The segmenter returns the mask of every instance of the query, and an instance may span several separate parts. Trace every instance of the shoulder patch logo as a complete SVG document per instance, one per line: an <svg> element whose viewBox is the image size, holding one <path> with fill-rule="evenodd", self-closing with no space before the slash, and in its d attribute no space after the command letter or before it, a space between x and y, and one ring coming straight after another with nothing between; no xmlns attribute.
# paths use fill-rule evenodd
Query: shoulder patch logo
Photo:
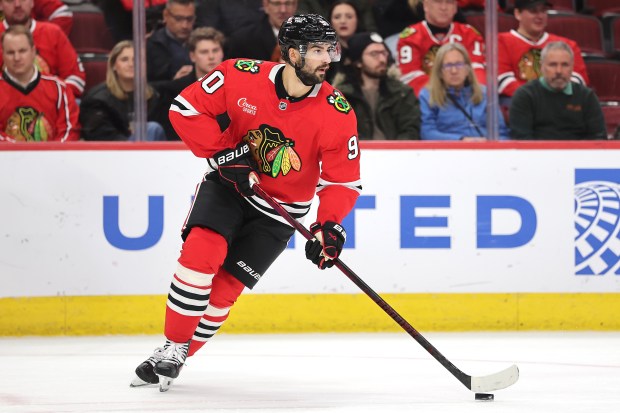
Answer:
<svg viewBox="0 0 620 413"><path fill-rule="evenodd" d="M350 112L352 108L350 104L343 94L338 90L334 89L333 93L327 97L328 103L333 106L339 112L346 114Z"/></svg>
<svg viewBox="0 0 620 413"><path fill-rule="evenodd" d="M300 171L302 164L299 156L294 149L295 143L292 139L286 138L282 132L278 128L265 124L261 124L258 129L249 130L243 139L251 148L252 154L257 161L261 172L276 178L280 173L285 177L291 170Z"/></svg>
<svg viewBox="0 0 620 413"><path fill-rule="evenodd" d="M234 66L236 69L242 72L248 72L254 74L259 73L260 69L260 64L264 61L256 60L244 60L240 59L235 61Z"/></svg>
<svg viewBox="0 0 620 413"><path fill-rule="evenodd" d="M399 35L399 38L405 38L415 33L416 33L416 29L411 27L405 27L407 28L403 29Z"/></svg>

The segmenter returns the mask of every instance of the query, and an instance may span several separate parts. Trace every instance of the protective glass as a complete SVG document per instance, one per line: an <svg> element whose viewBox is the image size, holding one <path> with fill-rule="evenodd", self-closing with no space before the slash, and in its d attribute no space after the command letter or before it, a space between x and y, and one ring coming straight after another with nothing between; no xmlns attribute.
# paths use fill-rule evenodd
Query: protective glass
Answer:
<svg viewBox="0 0 620 413"><path fill-rule="evenodd" d="M331 62L339 62L341 58L341 48L339 42L319 42L317 43L310 43L307 45L299 45L299 51L303 57L307 59L311 59L322 60L327 53Z"/></svg>

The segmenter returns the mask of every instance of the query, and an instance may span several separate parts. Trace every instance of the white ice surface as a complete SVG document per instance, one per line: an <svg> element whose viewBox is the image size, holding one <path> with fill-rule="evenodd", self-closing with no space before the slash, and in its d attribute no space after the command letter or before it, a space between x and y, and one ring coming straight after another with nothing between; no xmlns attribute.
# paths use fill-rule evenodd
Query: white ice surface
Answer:
<svg viewBox="0 0 620 413"><path fill-rule="evenodd" d="M520 380L510 388L495 392L495 402L481 402L407 334L403 332L390 334L234 335L218 335L189 361L169 392L161 394L156 387L129 388L133 370L163 339L158 336L62 337L50 338L0 338L0 412L58 413L69 412L323 412L430 412L607 413L620 412L620 333L425 333L425 337L459 368L471 375L488 375L516 363L520 369Z"/></svg>

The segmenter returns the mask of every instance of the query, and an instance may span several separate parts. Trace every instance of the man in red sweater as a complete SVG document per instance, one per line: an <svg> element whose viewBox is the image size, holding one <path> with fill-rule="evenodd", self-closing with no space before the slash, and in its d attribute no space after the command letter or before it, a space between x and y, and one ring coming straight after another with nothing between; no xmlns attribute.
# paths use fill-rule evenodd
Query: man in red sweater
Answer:
<svg viewBox="0 0 620 413"><path fill-rule="evenodd" d="M572 40L546 32L548 18L547 13L551 5L547 0L516 0L514 14L519 23L518 29L498 34L498 91L500 95L511 97L519 87L531 80L541 78L541 66L540 59L541 51L548 43L562 41L569 45L573 51L574 59L574 67L571 77L571 81L586 86L589 82L584 61L579 46Z"/></svg>
<svg viewBox="0 0 620 413"><path fill-rule="evenodd" d="M437 51L443 44L457 42L462 44L466 49L472 61L472 68L478 80L482 84L486 83L484 40L481 34L470 25L454 22L454 17L457 11L457 0L422 0L425 14L425 20L407 27L401 32L397 46L399 67L402 73L401 81L411 86L417 96L429 80L429 74Z"/></svg>
<svg viewBox="0 0 620 413"><path fill-rule="evenodd" d="M85 73L80 60L74 48L60 27L52 23L38 21L32 18L33 0L0 0L5 19L0 26L0 33L4 32L7 28L13 25L25 25L31 32L38 52L36 64L41 74L49 74L57 76L64 81L71 92L78 98L83 93L85 82ZM0 67L2 62L0 58Z"/></svg>
<svg viewBox="0 0 620 413"><path fill-rule="evenodd" d="M1 35L2 56L6 66L0 77L0 142L45 141L69 141L78 139L78 108L71 93L67 93L65 84L56 77L41 74L35 65L36 51L31 33L25 26L13 25Z"/></svg>

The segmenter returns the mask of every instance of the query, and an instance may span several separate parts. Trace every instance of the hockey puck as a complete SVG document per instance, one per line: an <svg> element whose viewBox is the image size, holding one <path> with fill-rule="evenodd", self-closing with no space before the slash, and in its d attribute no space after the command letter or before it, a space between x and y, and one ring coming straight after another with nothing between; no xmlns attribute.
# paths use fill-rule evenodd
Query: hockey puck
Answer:
<svg viewBox="0 0 620 413"><path fill-rule="evenodd" d="M476 393L475 396L475 400L482 401L493 401L494 399L494 395L489 393Z"/></svg>

